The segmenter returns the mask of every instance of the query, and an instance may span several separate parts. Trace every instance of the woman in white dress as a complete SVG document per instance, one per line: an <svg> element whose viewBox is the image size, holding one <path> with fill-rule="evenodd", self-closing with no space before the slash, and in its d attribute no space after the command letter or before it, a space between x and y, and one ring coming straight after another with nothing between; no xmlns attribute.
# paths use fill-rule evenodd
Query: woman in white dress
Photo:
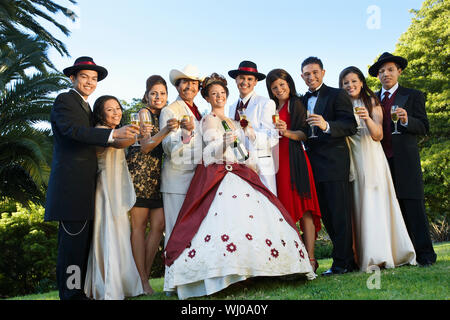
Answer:
<svg viewBox="0 0 450 320"><path fill-rule="evenodd" d="M95 215L93 229L93 237L88 260L87 272L84 289L87 296L97 300L117 300L139 295L144 293L140 277L133 258L130 239L130 227L128 212L136 201L135 193L128 169L123 148L133 144L135 140L115 140L111 147L97 149L98 167L97 187L95 197ZM93 111L94 119L97 127L116 128L122 117L122 108L117 98L110 96L102 96L96 100Z"/></svg>
<svg viewBox="0 0 450 320"><path fill-rule="evenodd" d="M226 117L224 111L228 94L225 78L217 74L213 74L204 80L202 87L202 95L211 105L213 111L201 120L203 138L205 145L203 152L203 164L198 165L172 233L165 249L166 258L165 291L176 291L180 299L213 294L236 282L257 276L305 275L309 280L315 277L305 248L300 238L294 222L279 200L264 186L255 171L256 167L251 142L255 137L250 123L244 131L238 127L240 123ZM235 147L236 138L243 142ZM226 132L224 124L233 130Z"/></svg>
<svg viewBox="0 0 450 320"><path fill-rule="evenodd" d="M341 72L339 78L339 85L349 94L354 106L356 119L359 124L358 132L352 136L348 137L350 151L351 165L350 181L352 181L353 205L353 221L354 227L356 256L361 271L370 272L372 266L391 268L406 264L416 265L416 259L415 251L407 231L396 195L391 176L388 163L383 151L380 141L383 137L382 123L383 119L382 109L377 98L367 85L363 74L358 68L351 66Z"/></svg>

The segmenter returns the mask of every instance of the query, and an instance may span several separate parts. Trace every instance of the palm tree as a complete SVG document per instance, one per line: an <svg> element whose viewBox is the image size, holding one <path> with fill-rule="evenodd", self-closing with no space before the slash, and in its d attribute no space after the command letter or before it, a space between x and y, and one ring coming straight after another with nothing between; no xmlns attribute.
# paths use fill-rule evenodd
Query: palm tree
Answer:
<svg viewBox="0 0 450 320"><path fill-rule="evenodd" d="M9 82L20 79L26 75L26 70L34 69L42 73L47 73L47 67L55 70L54 66L47 56L47 52L48 44L37 37L24 34L14 29L7 27L0 27L0 88L5 88Z"/></svg>
<svg viewBox="0 0 450 320"><path fill-rule="evenodd" d="M0 51L0 163L0 198L16 201L26 205L29 201L43 205L45 197L45 191L49 176L52 148L52 143L49 129L40 129L35 125L42 121L48 121L53 100L52 94L65 89L69 86L69 81L61 73L47 72L41 60L48 45L30 37L22 38L23 42L19 45L18 37L15 46L4 46ZM36 67L38 71L30 76L24 72L31 67ZM38 70L43 67L43 73ZM16 37L18 33L12 32ZM44 50L34 51L40 48Z"/></svg>
<svg viewBox="0 0 450 320"><path fill-rule="evenodd" d="M48 122L54 94L69 87L69 81L60 73L48 70L55 69L47 55L48 48L53 47L62 55L69 55L63 43L54 37L35 20L36 17L42 18L53 24L66 35L70 34L69 30L53 18L52 14L62 13L68 18L73 20L77 17L72 11L50 0L0 0L0 200L17 201L27 206L30 201L39 204L43 204L45 200L45 192L49 176L52 151L52 141L49 129L44 129L35 125L43 121ZM69 0L73 5L77 1Z"/></svg>
<svg viewBox="0 0 450 320"><path fill-rule="evenodd" d="M66 89L69 85L67 78L57 73L38 73L31 76L25 76L0 93L0 197L4 199L12 199L25 205L30 201L35 203L44 204L45 192L49 176L52 151L52 142L49 129L40 129L34 125L42 121L48 121L53 99L50 94Z"/></svg>
<svg viewBox="0 0 450 320"><path fill-rule="evenodd" d="M70 32L67 27L59 23L51 16L47 12L54 14L62 13L65 17L74 21L77 17L73 11L54 2L49 0L2 0L0 3L0 32L4 29L13 30L26 34L21 30L25 29L27 32L31 32L40 39L56 49L63 57L65 55L70 56L65 46L61 41L57 39L38 23L34 17L39 17L44 19L56 26L61 32L67 36ZM71 4L76 4L76 0L68 0ZM46 10L41 10L42 6Z"/></svg>

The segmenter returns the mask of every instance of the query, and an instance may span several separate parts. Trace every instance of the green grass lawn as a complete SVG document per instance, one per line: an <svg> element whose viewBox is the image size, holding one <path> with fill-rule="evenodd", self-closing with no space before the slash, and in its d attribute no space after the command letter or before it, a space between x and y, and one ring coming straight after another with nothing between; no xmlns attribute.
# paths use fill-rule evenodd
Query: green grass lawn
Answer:
<svg viewBox="0 0 450 320"><path fill-rule="evenodd" d="M319 276L313 281L301 280L291 281L275 278L254 278L243 283L237 283L214 295L192 300L210 300L214 299L227 300L449 300L450 242L443 243L435 244L435 250L438 256L437 263L430 267L406 266L393 269L382 269L380 275L379 289L369 289L367 285L368 279L375 273L368 273L354 272L338 276L326 277L321 277L320 273L328 269L331 265L331 259L325 259L319 260L320 267L317 272ZM163 291L163 278L149 280L156 293L151 296L141 296L132 300L177 300L176 296L167 297ZM57 290L48 293L16 297L10 300L58 300Z"/></svg>

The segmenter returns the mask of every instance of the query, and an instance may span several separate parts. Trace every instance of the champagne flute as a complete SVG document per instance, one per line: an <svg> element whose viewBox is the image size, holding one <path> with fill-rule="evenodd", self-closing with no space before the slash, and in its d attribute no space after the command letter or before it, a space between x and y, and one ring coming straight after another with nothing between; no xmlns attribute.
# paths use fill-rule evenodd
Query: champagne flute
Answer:
<svg viewBox="0 0 450 320"><path fill-rule="evenodd" d="M242 129L244 129L248 126L248 122L247 117L244 112L243 110L238 110L239 115L240 119L240 127L241 125Z"/></svg>
<svg viewBox="0 0 450 320"><path fill-rule="evenodd" d="M141 119L141 123L142 123L146 126L152 126L152 130L153 128L153 120L149 110L144 110L144 111L140 113ZM152 137L151 132L148 134L148 138L151 138L150 139L148 143L152 143L155 141L150 137Z"/></svg>
<svg viewBox="0 0 450 320"><path fill-rule="evenodd" d="M272 121L275 127L276 124L279 120L279 114L278 110L275 110L275 114L272 115ZM282 138L282 137L279 132L279 129L278 131L277 129L278 133L277 137L280 139Z"/></svg>
<svg viewBox="0 0 450 320"><path fill-rule="evenodd" d="M355 107L354 105L353 111L354 109L355 118L356 116L357 124L358 124L357 129L361 129L363 128L361 124L361 119L357 113L358 111L362 109L362 106L360 105L356 105Z"/></svg>
<svg viewBox="0 0 450 320"><path fill-rule="evenodd" d="M395 128L394 132L391 133L394 134L402 134L398 131L397 130L397 123L399 119L398 114L396 112L398 108L398 105L393 105L391 108L391 118L394 123Z"/></svg>
<svg viewBox="0 0 450 320"><path fill-rule="evenodd" d="M310 125L311 129L311 135L307 138L316 138L319 136L315 135L314 130L315 126L314 125ZM311 115L315 113L311 112L308 109L307 114L308 119L310 116Z"/></svg>
<svg viewBox="0 0 450 320"><path fill-rule="evenodd" d="M189 140L190 142L192 136L190 135L188 135L188 131L184 128L181 128L181 138L183 143L189 143ZM184 119L186 122L190 122L191 119L189 115L185 114L183 115L182 115L178 122L179 122L179 126L181 127L181 123Z"/></svg>
<svg viewBox="0 0 450 320"><path fill-rule="evenodd" d="M130 116L130 120L131 124L138 126L140 125L139 113L131 113ZM138 135L135 135L135 143L131 146L140 146L138 139Z"/></svg>

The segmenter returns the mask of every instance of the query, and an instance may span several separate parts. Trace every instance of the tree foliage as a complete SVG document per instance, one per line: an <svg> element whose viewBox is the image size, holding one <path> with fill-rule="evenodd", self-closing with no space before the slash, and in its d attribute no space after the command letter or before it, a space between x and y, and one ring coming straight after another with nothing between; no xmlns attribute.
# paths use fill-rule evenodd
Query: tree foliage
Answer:
<svg viewBox="0 0 450 320"><path fill-rule="evenodd" d="M30 32L49 45L53 47L62 55L69 55L67 50L63 42L57 39L42 26L35 18L41 18L49 22L58 28L66 37L70 32L67 27L57 21L53 16L61 12L65 17L74 21L77 17L73 11L50 0L2 0L0 3L0 30L2 33L6 30L13 31L24 34L30 34ZM77 3L73 0L68 0L72 5Z"/></svg>
<svg viewBox="0 0 450 320"><path fill-rule="evenodd" d="M392 54L402 56L408 60L408 65L399 79L401 85L419 90L424 93L426 101L426 109L430 124L430 134L420 138L419 143L421 159L425 188L425 201L429 219L433 222L448 220L449 216L449 210L448 193L450 181L449 167L450 127L450 111L448 105L450 98L449 65L450 57L449 37L450 31L448 22L450 15L450 0L425 0L419 10L410 10L413 15L411 24L406 31L400 37ZM368 77L367 82L372 89L378 90L381 86L377 79L373 77Z"/></svg>
<svg viewBox="0 0 450 320"><path fill-rule="evenodd" d="M36 125L43 121L48 121L53 100L52 95L68 87L70 82L60 73L47 70L54 68L47 55L48 47L53 46L61 53L67 53L62 43L54 38L35 21L34 17L41 17L51 22L67 35L69 31L36 6L42 7L53 13L69 11L51 1L19 1L5 0L0 3L0 183L0 200L17 201L26 206L31 202L41 204L45 203L45 195L49 175L52 151L52 143L49 130L40 129ZM27 34L27 30L35 34Z"/></svg>

